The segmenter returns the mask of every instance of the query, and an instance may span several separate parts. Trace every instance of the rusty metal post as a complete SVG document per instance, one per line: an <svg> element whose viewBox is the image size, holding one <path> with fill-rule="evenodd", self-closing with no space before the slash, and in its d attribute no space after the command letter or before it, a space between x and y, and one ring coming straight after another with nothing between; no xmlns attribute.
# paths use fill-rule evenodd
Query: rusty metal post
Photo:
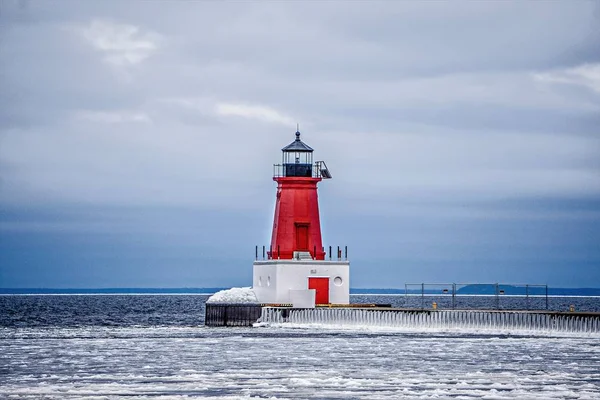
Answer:
<svg viewBox="0 0 600 400"><path fill-rule="evenodd" d="M452 285L452 309L454 310L456 306L456 285L454 282Z"/></svg>
<svg viewBox="0 0 600 400"><path fill-rule="evenodd" d="M499 301L499 285L497 282L495 285L495 296L496 310L499 310L500 306Z"/></svg>

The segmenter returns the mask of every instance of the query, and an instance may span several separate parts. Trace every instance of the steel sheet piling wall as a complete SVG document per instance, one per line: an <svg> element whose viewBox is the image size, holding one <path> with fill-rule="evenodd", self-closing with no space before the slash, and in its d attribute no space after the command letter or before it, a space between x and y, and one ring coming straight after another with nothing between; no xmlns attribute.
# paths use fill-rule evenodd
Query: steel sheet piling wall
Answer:
<svg viewBox="0 0 600 400"><path fill-rule="evenodd" d="M306 309L295 309L276 307L264 307L260 316L260 322L279 324L286 323L305 325L315 324L319 325L344 326L366 326L423 329L459 329L498 330L548 332L583 333L600 334L600 313L583 313L579 314L548 312L449 310L440 311L385 309L326 308Z"/></svg>
<svg viewBox="0 0 600 400"><path fill-rule="evenodd" d="M237 326L242 327L252 326L261 316L262 308L260 304L215 304L207 303L205 313L205 326L224 326L233 327Z"/></svg>
<svg viewBox="0 0 600 400"><path fill-rule="evenodd" d="M447 310L438 311L420 310L340 308L295 309L287 307L270 307L257 304L208 304L206 305L205 326L251 326L257 322L276 324L288 323L305 325L310 324L341 326L366 326L420 329L464 329L555 332L600 334L600 313L564 313L550 312Z"/></svg>

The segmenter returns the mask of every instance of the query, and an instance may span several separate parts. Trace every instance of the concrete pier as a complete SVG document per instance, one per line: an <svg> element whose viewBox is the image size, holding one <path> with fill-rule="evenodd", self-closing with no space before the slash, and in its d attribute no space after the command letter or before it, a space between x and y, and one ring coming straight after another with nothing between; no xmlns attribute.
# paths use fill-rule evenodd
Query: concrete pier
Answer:
<svg viewBox="0 0 600 400"><path fill-rule="evenodd" d="M439 310L405 309L386 307L380 307L376 305L334 306L325 306L309 309L303 309L279 306L267 306L259 304L207 304L205 324L209 326L251 326L255 323L307 325L345 327L379 327L419 329L462 329L514 331L563 332L600 334L600 312L575 312L512 310Z"/></svg>

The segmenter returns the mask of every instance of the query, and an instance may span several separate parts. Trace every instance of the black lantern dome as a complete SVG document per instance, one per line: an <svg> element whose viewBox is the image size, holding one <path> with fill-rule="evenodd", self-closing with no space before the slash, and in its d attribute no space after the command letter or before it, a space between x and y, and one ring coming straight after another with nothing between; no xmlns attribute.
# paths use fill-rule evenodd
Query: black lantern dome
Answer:
<svg viewBox="0 0 600 400"><path fill-rule="evenodd" d="M282 162L284 169L284 176L289 177L312 177L313 154L313 149L300 140L300 131L295 131L296 139L291 143L283 148L282 149Z"/></svg>

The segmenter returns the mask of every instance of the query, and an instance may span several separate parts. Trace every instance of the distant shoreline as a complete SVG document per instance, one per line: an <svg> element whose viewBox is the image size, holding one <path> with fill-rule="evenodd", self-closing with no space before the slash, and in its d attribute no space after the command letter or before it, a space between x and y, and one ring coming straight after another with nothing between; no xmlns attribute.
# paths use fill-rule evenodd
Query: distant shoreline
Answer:
<svg viewBox="0 0 600 400"><path fill-rule="evenodd" d="M0 295L211 295L221 290L229 288L221 288L67 288L63 289L45 288L0 288ZM575 297L593 297L600 296L600 288L554 288L548 287L548 296ZM364 288L350 288L350 294L355 295L406 295L405 289ZM495 296L494 292L470 290L464 288L457 291L456 296ZM515 288L507 288L506 292L499 295L508 297L517 296L526 296L525 292L510 290ZM434 296L449 297L452 293L442 293L431 290L425 290L424 295L429 297ZM545 297L545 291L535 290L529 292L529 297ZM419 290L409 290L407 294L411 296L422 295Z"/></svg>
<svg viewBox="0 0 600 400"><path fill-rule="evenodd" d="M210 296L215 293L188 293L184 292L170 293L161 293L135 292L121 293L117 292L111 293L28 293L5 293L0 291L0 296ZM547 298L600 298L600 295L573 295L549 294ZM351 296L390 296L394 297L399 296L406 296L405 294L393 293L351 293ZM493 297L496 295L484 294L457 294L456 297ZM447 295L424 294L424 297L447 297ZM524 295L502 295L502 297L524 297ZM529 295L530 298L544 298L544 295ZM408 294L408 296L415 297L420 297L420 294Z"/></svg>

